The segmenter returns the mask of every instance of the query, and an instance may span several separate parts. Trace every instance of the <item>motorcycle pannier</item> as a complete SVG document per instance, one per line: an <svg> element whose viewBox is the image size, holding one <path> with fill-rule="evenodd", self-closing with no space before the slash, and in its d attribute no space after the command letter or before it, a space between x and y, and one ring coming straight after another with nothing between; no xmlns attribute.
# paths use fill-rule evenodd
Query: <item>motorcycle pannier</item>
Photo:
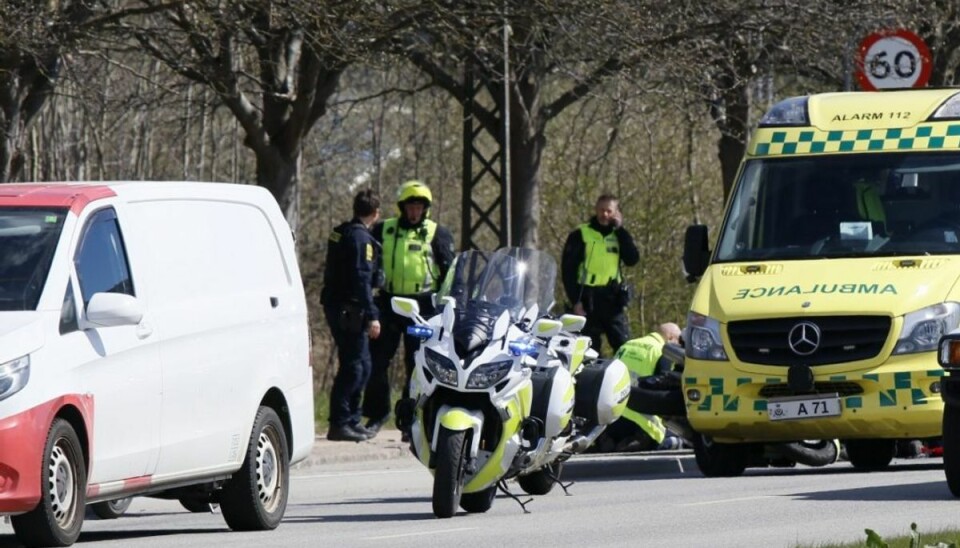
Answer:
<svg viewBox="0 0 960 548"><path fill-rule="evenodd" d="M584 419L593 424L604 425L611 424L621 416L630 393L630 379L628 371L624 363L616 359L602 359L586 363L583 368L576 377L576 389L574 415Z"/></svg>

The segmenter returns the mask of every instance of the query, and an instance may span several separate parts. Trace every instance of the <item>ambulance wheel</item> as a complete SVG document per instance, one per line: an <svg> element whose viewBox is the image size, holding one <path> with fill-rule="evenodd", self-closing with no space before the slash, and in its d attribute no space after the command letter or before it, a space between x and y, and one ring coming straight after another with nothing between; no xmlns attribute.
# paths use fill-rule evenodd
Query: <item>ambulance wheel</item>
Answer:
<svg viewBox="0 0 960 548"><path fill-rule="evenodd" d="M46 440L41 478L41 499L36 508L25 514L13 516L11 520L16 537L24 546L68 546L73 544L79 536L85 511L86 467L78 436L69 422L60 417L53 421Z"/></svg>
<svg viewBox="0 0 960 548"><path fill-rule="evenodd" d="M553 488L556 482L553 478L558 478L562 470L562 463L554 462L534 472L524 475L518 476L517 481L521 488L527 493L533 495L544 495L549 493Z"/></svg>
<svg viewBox="0 0 960 548"><path fill-rule="evenodd" d="M948 486L952 494L956 497L960 497L960 406L946 404L944 408L942 441L944 470Z"/></svg>
<svg viewBox="0 0 960 548"><path fill-rule="evenodd" d="M465 431L453 431L441 426L438 435L432 501L433 510L436 517L441 518L450 518L455 514L457 508L461 502L464 477L466 465L467 437Z"/></svg>
<svg viewBox="0 0 960 548"><path fill-rule="evenodd" d="M886 468L895 456L896 450L896 440L890 439L866 439L864 440L849 440L845 442L847 456L849 461L856 469L866 471L874 471Z"/></svg>
<svg viewBox="0 0 960 548"><path fill-rule="evenodd" d="M472 493L465 493L461 496L460 507L467 512L472 513L484 513L490 509L495 498L497 486L495 485L478 492Z"/></svg>
<svg viewBox="0 0 960 548"><path fill-rule="evenodd" d="M118 518L124 514L132 503L132 497L122 498L90 505L91 509L96 516L101 519L114 519Z"/></svg>
<svg viewBox="0 0 960 548"><path fill-rule="evenodd" d="M241 531L270 530L278 526L285 512L289 491L289 464L287 439L281 422L275 411L268 407L260 407L255 419L245 458L241 467L224 486L220 499L220 508L226 522L231 529Z"/></svg>
<svg viewBox="0 0 960 548"><path fill-rule="evenodd" d="M694 438L694 450L696 463L702 474L706 477L733 477L742 475L747 465L749 454L748 446L741 444L727 444L715 442L711 437L698 433Z"/></svg>

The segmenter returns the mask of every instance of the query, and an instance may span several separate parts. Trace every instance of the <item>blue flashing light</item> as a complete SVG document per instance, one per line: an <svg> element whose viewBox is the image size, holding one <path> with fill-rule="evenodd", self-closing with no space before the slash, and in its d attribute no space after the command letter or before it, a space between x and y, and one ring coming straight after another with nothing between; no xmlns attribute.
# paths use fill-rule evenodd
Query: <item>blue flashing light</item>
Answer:
<svg viewBox="0 0 960 548"><path fill-rule="evenodd" d="M776 104L763 116L759 122L759 127L810 126L808 111L808 96L801 97L795 97L784 100Z"/></svg>
<svg viewBox="0 0 960 548"><path fill-rule="evenodd" d="M512 356L534 355L537 354L537 345L527 341L517 340L509 342L509 349Z"/></svg>
<svg viewBox="0 0 960 548"><path fill-rule="evenodd" d="M423 339L428 339L432 337L434 333L434 329L430 327L426 326L418 325L412 325L407 327L406 331L408 335L414 336Z"/></svg>

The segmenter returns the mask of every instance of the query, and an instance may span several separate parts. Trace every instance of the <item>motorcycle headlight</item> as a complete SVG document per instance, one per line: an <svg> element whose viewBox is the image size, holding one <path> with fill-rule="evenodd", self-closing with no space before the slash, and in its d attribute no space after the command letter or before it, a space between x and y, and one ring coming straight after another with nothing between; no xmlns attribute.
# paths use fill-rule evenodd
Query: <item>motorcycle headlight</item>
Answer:
<svg viewBox="0 0 960 548"><path fill-rule="evenodd" d="M456 387L458 382L458 375L457 368L453 361L430 348L425 348L425 361L428 369L440 383Z"/></svg>
<svg viewBox="0 0 960 548"><path fill-rule="evenodd" d="M960 303L952 302L945 302L920 309L905 315L903 325L896 345L892 354L908 354L936 350L941 335L949 332L960 326Z"/></svg>
<svg viewBox="0 0 960 548"><path fill-rule="evenodd" d="M0 400L6 399L22 389L27 383L29 379L30 367L30 362L29 355L27 355L5 363L0 364Z"/></svg>
<svg viewBox="0 0 960 548"><path fill-rule="evenodd" d="M704 360L723 361L728 360L720 334L720 325L718 320L690 311L687 318L687 332L685 338L685 348L687 357Z"/></svg>
<svg viewBox="0 0 960 548"><path fill-rule="evenodd" d="M513 366L513 360L505 360L503 361L493 362L480 366L471 373L466 384L466 388L475 389L483 389L494 385L503 379L511 370Z"/></svg>

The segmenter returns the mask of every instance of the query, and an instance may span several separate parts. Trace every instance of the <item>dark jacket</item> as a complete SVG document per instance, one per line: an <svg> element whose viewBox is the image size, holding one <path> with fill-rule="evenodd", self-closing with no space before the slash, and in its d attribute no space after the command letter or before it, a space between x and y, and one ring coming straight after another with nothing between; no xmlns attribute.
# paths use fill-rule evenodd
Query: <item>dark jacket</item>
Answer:
<svg viewBox="0 0 960 548"><path fill-rule="evenodd" d="M563 249L561 263L561 276L567 298L571 304L579 303L584 295L578 276L580 266L585 260L586 247L580 229L578 228L569 234ZM621 226L615 228L611 225L601 226L594 215L589 222L590 227L605 235L615 231L619 245L620 261L627 266L637 265L641 256L632 237L626 229Z"/></svg>
<svg viewBox="0 0 960 548"><path fill-rule="evenodd" d="M323 305L338 307L348 303L359 305L367 321L379 320L379 312L373 301L373 291L380 258L380 246L371 233L357 218L339 225L333 229L328 244L321 301Z"/></svg>

